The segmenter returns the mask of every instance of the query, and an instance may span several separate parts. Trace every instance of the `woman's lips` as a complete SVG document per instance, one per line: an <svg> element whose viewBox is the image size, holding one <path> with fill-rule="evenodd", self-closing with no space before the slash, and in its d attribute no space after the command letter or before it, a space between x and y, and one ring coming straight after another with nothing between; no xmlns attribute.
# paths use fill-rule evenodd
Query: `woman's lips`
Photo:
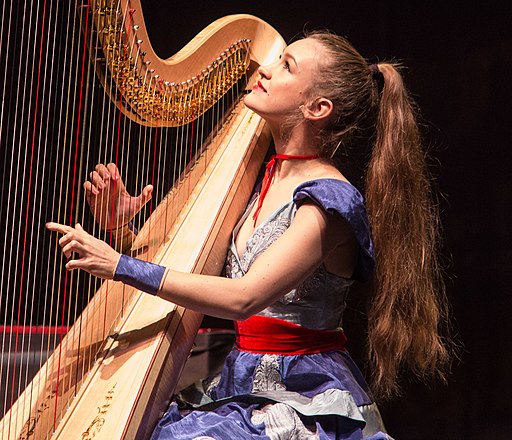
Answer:
<svg viewBox="0 0 512 440"><path fill-rule="evenodd" d="M253 90L260 90L266 93L267 91L263 85L262 85L261 81L259 81L254 85Z"/></svg>

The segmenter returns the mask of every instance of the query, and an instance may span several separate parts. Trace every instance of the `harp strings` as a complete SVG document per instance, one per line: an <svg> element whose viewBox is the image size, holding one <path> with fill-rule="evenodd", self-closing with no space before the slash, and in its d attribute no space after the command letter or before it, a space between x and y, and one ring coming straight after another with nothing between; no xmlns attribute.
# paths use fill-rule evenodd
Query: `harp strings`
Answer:
<svg viewBox="0 0 512 440"><path fill-rule="evenodd" d="M63 12L61 25L65 33L60 35L64 44L54 44L62 61L58 65L64 69L61 86L56 88L60 93L60 101L55 105L58 109L57 136L58 140L55 155L57 167L53 170L56 175L54 191L55 197L49 219L56 217L59 221L72 224L79 219L78 215L80 192L76 184L79 179L81 159L81 147L83 132L82 108L86 106L87 88L84 95L84 84L86 72L86 61L82 49L86 37L78 33L79 23L72 7ZM54 384L52 392L56 397L53 405L48 405L53 414L42 428L47 432L55 427L59 415L58 406L60 392L70 386L72 372L67 373L68 381L62 374L68 367L66 355L69 350L68 345L59 345L73 318L69 312L73 310L73 304L78 296L72 294L81 274L71 274L63 269L66 262L64 257L56 245L51 248L53 259L49 274L53 272L52 290L46 290L50 300L49 320L53 335L52 341L48 340L47 353L51 354L57 347L56 360L53 364L45 364L45 381L40 385L47 390L50 384ZM34 395L36 399L45 390L38 390Z"/></svg>
<svg viewBox="0 0 512 440"><path fill-rule="evenodd" d="M67 272L64 268L66 261L58 246L56 237L45 230L44 223L51 220L72 224L79 222L90 232L114 244L110 232L101 230L91 218L82 185L84 180L97 163L116 162L130 194L136 195L149 183L154 186L153 199L142 210L135 226L139 228L172 187L189 194L193 187L187 173L198 167L196 156L210 154L206 147L222 129L220 123L236 99L236 87L210 107L207 102L211 92L210 84L222 82L223 69L205 71L198 88L169 84L141 64L134 64L145 88L180 110L175 117L182 120L188 119L190 103L198 102L200 117L186 125L166 127L156 117L143 127L121 114L128 104L120 94L116 106L104 89L115 90L114 77L103 58L99 30L94 29L90 15L92 5L88 2L73 4L52 0L41 2L3 2L0 40L2 95L0 114L0 141L4 155L2 180L7 191L2 191L0 209L5 238L0 250L2 257L0 295L1 343L0 376L2 380L2 413L11 407L19 394L27 387L33 374L29 362L35 363L44 378L31 386L16 405L23 410L47 407L54 415L36 428L43 432L51 432L67 407L65 402L76 394L85 374L97 359L104 342L98 342L97 332L103 341L112 333L112 321L106 320L107 308L114 307L122 316L132 295L108 296L112 283L108 283L95 307L82 313L85 303L94 302L100 281L79 271ZM138 42L133 18L128 9L116 4L114 12L119 18L125 31L117 34L115 43L125 51L124 55L136 60L142 58L143 45ZM180 204L170 204L164 216L170 220L178 215ZM9 416L3 419L0 430L17 431ZM78 328L72 337L63 339L66 330L76 322ZM97 70L103 71L104 87L96 77ZM51 362L45 364L46 357L53 352ZM10 354L14 362L4 361ZM38 328L40 334L29 331Z"/></svg>
<svg viewBox="0 0 512 440"><path fill-rule="evenodd" d="M7 324L9 321L9 313L8 292L11 287L10 267L4 263L12 260L12 256L10 253L10 244L7 239L9 228L13 227L14 222L11 223L7 217L12 204L11 191L7 191L7 195L2 191L2 217L6 217L4 224L4 228L6 235L2 252L2 281L0 296L2 301L3 315L3 323ZM3 82L3 91L2 96L5 96L7 83L8 71L7 65L8 65L10 58L9 48L11 47L11 27L13 10L11 1L7 17L5 11L5 1L2 10L2 28L9 30L5 35L2 31L2 44L0 47L2 57L6 61L1 65L4 69ZM4 363L4 360L10 351L12 344L12 331L11 333L6 326L2 335L2 343L0 363L0 371L1 383L6 384L3 395L3 407L5 408L10 400L8 384L11 384L7 380L11 372L9 363ZM0 140L4 154L3 168L4 183L3 187L7 188L6 183L12 182L13 168L13 161L8 161L7 145L9 141L5 139L4 130L4 125L5 115L10 113L10 105L5 106L7 100L1 99L0 128ZM4 176L8 176L6 180Z"/></svg>
<svg viewBox="0 0 512 440"><path fill-rule="evenodd" d="M51 86L54 74L54 65L56 41L56 33L51 31L55 26L55 17L59 12L57 4L55 15L48 12L53 10L53 0L44 3L41 21L41 33L39 51L38 81L36 102L41 101L36 106L36 110L34 114L34 129L33 140L37 139L38 145L38 153L35 159L35 175L34 194L42 194L49 176L46 171L46 162L49 148L48 137L44 134L50 131L49 118L40 117L37 113L40 106L42 115L49 106L53 98L53 90ZM34 257L30 256L28 260L32 265L33 285L36 285L35 275L39 267L43 264L44 260L39 258L40 254L39 248L44 242L41 231L44 227L44 219L36 213L43 212L43 197L39 197L35 208L32 212L32 236L30 242L35 245ZM27 347L27 352L39 353L39 357L35 354L40 370L43 360L44 336L41 342L39 352L36 347L32 347L32 332L22 333L28 338ZM31 296L31 303L29 325L35 321L34 294L30 294L31 290L27 289L27 294ZM19 395L30 381L29 369L26 367L24 379L18 390ZM34 393L30 393L25 397L31 402L37 395L37 388ZM36 124L40 128L36 136ZM40 123L35 123L37 117ZM27 323L26 318L22 322Z"/></svg>
<svg viewBox="0 0 512 440"><path fill-rule="evenodd" d="M81 18L81 27L76 12L73 19L76 26L74 32L78 33L76 59L77 64L76 82L78 89L75 117L77 121L74 137L75 153L73 163L73 180L67 185L74 194L72 205L74 211L69 214L69 224L79 223L84 224L86 213L86 206L83 195L82 186L91 158L91 148L93 124L91 122L96 109L94 97L97 85L94 79L94 70L92 69L88 49L93 47L94 36L90 23L90 18L88 14ZM71 276L72 281L69 285L70 294L68 296L67 308L62 307L61 320L63 324L67 328L76 323L78 328L76 341L69 339L61 340L59 346L59 358L57 372L57 386L56 391L54 425L60 417L59 410L63 412L65 405L59 406L59 397L58 388L61 382L64 390L74 390L70 394L70 398L76 395L80 381L85 371L89 370L91 363L91 341L87 339L87 333L82 331L83 319L80 315L79 298L83 294L89 302L96 283L87 275L83 281L84 274L80 270L70 273L66 272L65 277ZM70 361L74 364L74 370L60 379ZM85 1L81 8L86 10L89 6ZM60 365L64 356L64 368ZM82 356L82 347L87 351ZM81 286L87 285L85 291Z"/></svg>
<svg viewBox="0 0 512 440"><path fill-rule="evenodd" d="M19 160L13 171L14 161L10 163L9 179L12 184L23 182L19 192L17 187L11 200L11 191L8 191L7 211L9 213L12 199L12 206L21 208L20 220L16 226L13 220L11 231L20 237L19 246L14 248L8 256L9 261L16 259L21 255L21 267L16 267L12 279L12 285L10 285L11 275L9 270L7 285L13 289L15 297L11 303L11 322L15 321L18 325L13 334L11 330L8 346L14 353L13 371L9 371L10 365L6 366L6 376L11 376L10 387L6 394L5 405L9 395L11 404L15 394L23 384L23 357L18 358L18 354L22 354L28 343L24 336L24 332L20 330L19 324L22 323L22 329L26 326L27 316L32 311L31 307L21 307L26 300L31 305L30 298L26 298L25 282L29 282L29 269L26 259L30 259L32 252L32 243L28 226L31 219L29 208L34 195L31 191L34 180L33 168L35 152L40 145L35 139L36 133L35 123L39 104L38 94L35 99L35 111L32 107L32 95L26 91L35 86L39 93L39 85L41 65L29 64L28 58L34 55L35 47L33 52L27 51L24 74L22 74L23 62L19 63L19 78L23 78L23 85L20 91L23 97L20 112L15 113L14 128L30 127L32 116L34 123L32 129L32 135L28 135L25 139L20 138L18 145L19 151L25 150L28 160L23 161ZM33 10L27 11L25 7L22 14L24 22L22 33L21 48L24 47L25 32L28 28L28 40L34 32L32 24L37 22L37 13L35 20ZM8 307L5 307L6 317L8 313ZM26 194L25 188L29 188ZM22 49L21 54L25 54ZM16 104L16 109L20 108ZM34 110L34 115L30 114Z"/></svg>
<svg viewBox="0 0 512 440"><path fill-rule="evenodd" d="M4 181L1 207L3 224L5 229L2 264L1 304L3 317L2 348L2 362L0 366L4 395L2 404L4 408L12 403L14 394L20 389L27 374L23 372L26 366L22 354L30 344L31 334L25 339L23 330L31 320L34 313L34 297L28 295L30 285L34 283L30 272L31 266L37 258L38 231L28 227L38 223L31 205L37 206L37 197L40 191L37 164L34 159L40 154L42 140L38 136L36 123L44 103L39 95L41 84L41 67L44 45L31 45L26 42L37 36L38 26L43 26L44 18L39 21L39 10L27 9L27 5L18 5L14 9L11 1L7 17L5 11L5 2L2 11L2 38L0 50L3 56L4 61L0 139L5 156L3 177ZM12 365L3 362L6 353L14 353ZM17 94L11 94L13 76L17 82ZM22 23L19 27L12 24L20 17ZM38 62L36 48L40 48Z"/></svg>

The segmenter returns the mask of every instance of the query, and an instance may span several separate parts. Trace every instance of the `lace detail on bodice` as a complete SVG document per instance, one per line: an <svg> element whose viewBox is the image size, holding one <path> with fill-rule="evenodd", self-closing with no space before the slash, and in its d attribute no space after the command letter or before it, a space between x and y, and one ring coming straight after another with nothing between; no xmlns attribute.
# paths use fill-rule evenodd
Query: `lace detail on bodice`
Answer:
<svg viewBox="0 0 512 440"><path fill-rule="evenodd" d="M241 278L244 274L241 268L237 258L235 254L230 250L228 250L228 254L226 259L226 263L225 270L227 278L237 279Z"/></svg>
<svg viewBox="0 0 512 440"><path fill-rule="evenodd" d="M241 278L249 269L252 264L256 259L260 255L285 232L291 222L287 216L278 216L278 217L264 224L255 230L252 236L248 239L244 253L238 259L235 254L231 249L229 249L226 266L226 273L229 278Z"/></svg>
<svg viewBox="0 0 512 440"><path fill-rule="evenodd" d="M247 242L246 249L241 258L241 265L243 270L247 272L253 262L272 244L284 233L291 223L290 219L284 216L280 216L263 225L255 231L251 238Z"/></svg>
<svg viewBox="0 0 512 440"><path fill-rule="evenodd" d="M309 277L297 288L292 290L283 296L279 301L284 304L290 304L288 303L298 302L314 291L320 289L323 281L326 276L326 272L325 267L326 266L322 265L315 270L313 274Z"/></svg>

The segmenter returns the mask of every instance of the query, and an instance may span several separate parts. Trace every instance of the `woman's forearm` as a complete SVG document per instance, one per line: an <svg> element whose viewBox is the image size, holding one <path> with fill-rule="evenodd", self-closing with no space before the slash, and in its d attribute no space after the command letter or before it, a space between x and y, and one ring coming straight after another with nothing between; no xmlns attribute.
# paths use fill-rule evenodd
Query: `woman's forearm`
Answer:
<svg viewBox="0 0 512 440"><path fill-rule="evenodd" d="M184 273L171 270L167 270L160 290L157 296L174 303L206 314L226 319L241 320L245 319L257 311L259 305L255 298L258 294L246 279L231 279L222 277Z"/></svg>

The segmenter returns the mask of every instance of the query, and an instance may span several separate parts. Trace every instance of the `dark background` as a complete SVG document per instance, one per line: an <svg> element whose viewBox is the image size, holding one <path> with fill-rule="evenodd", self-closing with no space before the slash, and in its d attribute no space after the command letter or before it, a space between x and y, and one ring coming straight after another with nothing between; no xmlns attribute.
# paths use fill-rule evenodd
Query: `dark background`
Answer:
<svg viewBox="0 0 512 440"><path fill-rule="evenodd" d="M192 2L178 7L174 3L143 0L144 12L154 48L163 58L171 55L214 19L233 13L251 13L269 22L289 41L304 29L327 28L347 37L365 57L382 60L398 59L407 66L406 81L422 111L425 142L430 152L433 171L441 197L447 291L452 308L454 334L462 347L447 385L437 384L427 386L405 381L402 397L380 404L389 432L398 439L509 439L512 431L511 406L509 400L511 385L509 369L512 347L510 310L512 305L510 292L512 260L511 222L512 201L510 185L512 158L511 148L512 48L512 7L510 2L477 2L455 3L378 1L329 1L301 3L297 1L250 2L218 1L206 5ZM358 335L348 335L357 343Z"/></svg>

